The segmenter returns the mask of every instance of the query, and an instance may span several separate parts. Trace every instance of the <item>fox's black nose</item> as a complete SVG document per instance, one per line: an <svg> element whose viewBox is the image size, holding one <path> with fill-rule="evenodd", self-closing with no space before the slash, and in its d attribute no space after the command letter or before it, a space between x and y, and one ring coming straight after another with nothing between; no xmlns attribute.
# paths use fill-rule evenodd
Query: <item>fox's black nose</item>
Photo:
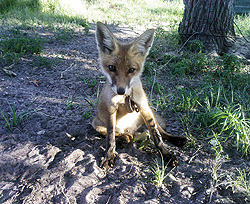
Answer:
<svg viewBox="0 0 250 204"><path fill-rule="evenodd" d="M125 93L125 89L123 88L119 88L118 87L117 92L119 95L124 95Z"/></svg>

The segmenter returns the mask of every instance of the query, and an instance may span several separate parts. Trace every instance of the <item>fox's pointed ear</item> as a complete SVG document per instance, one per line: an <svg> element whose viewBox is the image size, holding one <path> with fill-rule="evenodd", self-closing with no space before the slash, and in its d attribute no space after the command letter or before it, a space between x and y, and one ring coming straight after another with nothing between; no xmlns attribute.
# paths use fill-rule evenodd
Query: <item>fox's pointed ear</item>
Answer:
<svg viewBox="0 0 250 204"><path fill-rule="evenodd" d="M96 40L99 51L107 54L111 54L116 48L117 44L117 40L116 39L112 33L103 23L99 22L97 22L96 35Z"/></svg>
<svg viewBox="0 0 250 204"><path fill-rule="evenodd" d="M153 43L154 39L154 29L150 29L146 31L132 44L131 49L131 51L135 54L140 54L142 56L146 57Z"/></svg>

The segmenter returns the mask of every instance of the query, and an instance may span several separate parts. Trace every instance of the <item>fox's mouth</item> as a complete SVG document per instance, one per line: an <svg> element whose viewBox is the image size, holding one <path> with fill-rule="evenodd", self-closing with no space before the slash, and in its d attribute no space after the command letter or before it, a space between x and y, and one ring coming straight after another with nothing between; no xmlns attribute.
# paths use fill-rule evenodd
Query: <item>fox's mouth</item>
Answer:
<svg viewBox="0 0 250 204"><path fill-rule="evenodd" d="M113 90L115 94L120 95L127 95L129 91L129 87L127 85L125 88L121 87L117 88L117 86L113 84L110 86L112 86L112 90Z"/></svg>

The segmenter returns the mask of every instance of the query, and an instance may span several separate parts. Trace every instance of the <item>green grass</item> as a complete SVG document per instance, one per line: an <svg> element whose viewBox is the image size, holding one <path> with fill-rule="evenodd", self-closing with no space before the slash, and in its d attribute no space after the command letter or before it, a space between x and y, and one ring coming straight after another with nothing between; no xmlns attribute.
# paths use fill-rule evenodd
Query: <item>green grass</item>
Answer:
<svg viewBox="0 0 250 204"><path fill-rule="evenodd" d="M235 26L235 29L236 33L240 34L242 33L246 38L246 36L250 36L250 14L248 13L249 14L239 15L235 16L235 22L237 26ZM238 29L237 27L238 25Z"/></svg>
<svg viewBox="0 0 250 204"><path fill-rule="evenodd" d="M167 171L167 167L168 163L166 164L164 163L164 159L162 154L160 152L160 162L156 159L153 160L153 164L154 165L150 166L150 170L152 174L152 178L151 182L156 185L157 188L162 187L163 184L165 179L167 178L169 174L174 168L173 168L169 171Z"/></svg>
<svg viewBox="0 0 250 204"><path fill-rule="evenodd" d="M245 114L243 109L242 111L242 107L238 104L234 105L230 105L226 107L223 107L223 109L218 109L213 115L214 122L211 126L217 125L221 128L220 135L225 135L225 139L223 140L227 140L231 137L235 137L236 144L237 148L237 150L241 150L244 154L248 154L250 145L250 140L249 136L250 130L250 120L245 118Z"/></svg>
<svg viewBox="0 0 250 204"><path fill-rule="evenodd" d="M98 104L100 91L100 87L98 85L96 95L97 96L93 99L91 99L93 98L87 95L86 94L84 99L91 107L91 108L95 109L96 108Z"/></svg>
<svg viewBox="0 0 250 204"><path fill-rule="evenodd" d="M52 68L55 63L55 60L53 59L48 58L43 56L37 55L39 56L36 56L34 63L35 66L43 67Z"/></svg>
<svg viewBox="0 0 250 204"><path fill-rule="evenodd" d="M12 28L8 29L3 39L0 39L0 63L4 65L10 65L10 64L18 62L20 57L26 55L39 54L42 52L43 48L43 39L40 37L36 35L31 35L27 32L26 31L22 31L18 28Z"/></svg>
<svg viewBox="0 0 250 204"><path fill-rule="evenodd" d="M250 186L249 173L247 174L245 169L241 170L237 169L238 173L232 173L231 175L225 174L225 170L224 172L222 168L223 163L228 161L228 156L224 151L222 143L220 140L220 136L214 132L213 131L213 136L214 136L209 142L211 146L211 149L213 149L215 153L215 157L210 167L211 169L211 174L212 180L210 190L210 201L211 203L213 194L218 187L223 186L227 188L232 188L233 193L238 192L240 192L246 195L245 201L247 201L250 197Z"/></svg>
<svg viewBox="0 0 250 204"><path fill-rule="evenodd" d="M15 105L14 103L12 107L11 105L9 106L10 112L8 113L2 112L2 116L4 120L6 126L11 133L13 132L14 128L21 124L24 120L25 120L32 114L38 111L36 110L29 110L32 105L36 102L37 98L31 102L24 110L17 110Z"/></svg>
<svg viewBox="0 0 250 204"><path fill-rule="evenodd" d="M202 52L203 45L198 42L193 42L188 48L183 50L181 54L177 55L167 55L163 53L171 51L175 52L179 49L175 41L171 41L173 34L161 30L156 33L155 46L149 56L148 62L145 65L145 70L144 74L147 79L148 89L150 90L155 79L153 92L158 95L151 100L151 104L158 109L169 114L177 113L186 132L185 133L191 140L193 145L196 142L194 138L196 134L200 135L199 139L212 135L212 128L215 132L213 133L219 136L217 139L223 142L223 145L227 143L232 144L231 149L235 147L244 155L249 154L249 147L250 143L249 138L249 93L246 91L249 87L249 67L244 61L233 55L226 54L216 59L210 58ZM171 92L167 92L165 88L168 83L166 77L177 82L178 88ZM154 79L154 71L168 63L165 69L159 70L159 74ZM166 39L166 43L161 48L162 39ZM159 49L161 53L157 52Z"/></svg>
<svg viewBox="0 0 250 204"><path fill-rule="evenodd" d="M89 30L89 25L86 20L83 14L77 14L74 10L70 10L70 7L64 6L63 1L57 0L34 0L3 0L2 4L9 9L4 9L0 14L0 24L4 25L13 26L22 25L20 26L34 27L40 26L47 27L52 29L73 28L78 28L78 30L83 30L86 34ZM10 1L12 3L6 3Z"/></svg>
<svg viewBox="0 0 250 204"><path fill-rule="evenodd" d="M69 97L64 107L65 110L67 110L74 106L79 105L81 104L77 102L77 98Z"/></svg>
<svg viewBox="0 0 250 204"><path fill-rule="evenodd" d="M234 176L234 178L230 180L229 179L229 184L230 182L233 190L234 192L236 187L241 187L243 189L243 193L248 196L249 199L250 197L250 181L249 177L250 175L249 173L247 174L244 168L241 172L241 170L237 169L239 175L238 176Z"/></svg>
<svg viewBox="0 0 250 204"><path fill-rule="evenodd" d="M16 53L26 53L35 54L33 53L39 54L42 50L42 46L41 39L39 38L34 38L23 36L15 36L13 37L3 41L1 41L1 47L3 52L5 53L9 52Z"/></svg>
<svg viewBox="0 0 250 204"><path fill-rule="evenodd" d="M150 53L145 67L144 76L147 82L147 89L152 91L156 96L150 99L150 103L158 110L162 111L169 115L177 114L185 130L185 134L191 139L193 145L195 142L194 135L199 135L199 139L210 137L213 133L218 136L218 140L222 142L222 145L234 147L244 155L248 155L250 146L249 135L249 94L247 91L249 88L249 65L243 60L234 55L226 54L216 58L212 58L203 53L203 43L196 41L191 43L178 54L175 53L182 47L178 43L179 39L174 32L168 32L158 29L156 35L154 46ZM176 86L170 93L165 87L172 87ZM156 76L154 70L158 70ZM168 85L169 81L172 84Z"/></svg>
<svg viewBox="0 0 250 204"><path fill-rule="evenodd" d="M89 31L89 23L96 23L98 20L110 24L115 24L128 25L133 28L134 27L141 26L145 28L160 27L173 31L177 31L179 23L182 19L184 8L183 0L175 0L171 1L157 0L154 1L148 0L135 1L131 0L120 1L116 0L112 1L104 0L97 0L93 1L85 0L76 0L72 1L60 0L2 0L0 3L0 24L5 25L17 25L40 26L49 27L53 29L67 27L82 29L85 33ZM246 36L250 36L249 20L250 22L250 15L244 15L242 16L236 16L235 21L242 33ZM236 27L236 32L240 34L240 32Z"/></svg>

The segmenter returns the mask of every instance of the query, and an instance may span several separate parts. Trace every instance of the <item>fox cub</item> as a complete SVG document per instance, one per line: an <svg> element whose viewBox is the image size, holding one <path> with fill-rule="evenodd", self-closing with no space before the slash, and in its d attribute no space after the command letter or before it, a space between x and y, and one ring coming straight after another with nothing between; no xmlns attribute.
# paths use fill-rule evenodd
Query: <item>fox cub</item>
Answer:
<svg viewBox="0 0 250 204"><path fill-rule="evenodd" d="M186 143L186 138L178 137L173 136L165 132L159 124L155 116L148 103L147 97L143 89L140 77L142 73L145 59L153 43L154 37L154 30L150 29L146 31L138 38L132 42L128 43L119 42L108 28L103 23L97 22L96 37L97 45L99 52L100 64L103 74L108 78L100 95L99 102L97 110L97 114L92 123L93 128L98 132L107 137L107 140L105 156L101 162L101 167L108 169L108 168L113 166L116 155L116 149L115 136L126 136L129 139L133 138L134 132L144 123L145 123L150 133L151 138L154 142L155 146L166 156L169 158L169 154L167 150L167 145L162 141L164 139L177 146L182 146Z"/></svg>

